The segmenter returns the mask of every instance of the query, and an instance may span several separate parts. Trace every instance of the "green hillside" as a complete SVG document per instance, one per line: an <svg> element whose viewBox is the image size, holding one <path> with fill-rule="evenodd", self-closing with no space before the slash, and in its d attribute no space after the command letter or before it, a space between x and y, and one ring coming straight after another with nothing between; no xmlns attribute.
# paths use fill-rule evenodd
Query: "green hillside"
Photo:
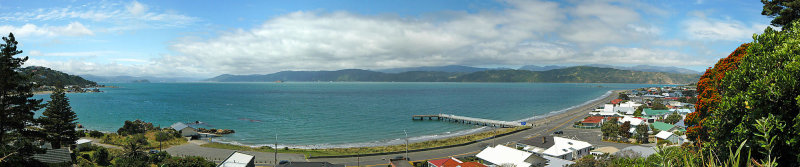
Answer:
<svg viewBox="0 0 800 167"><path fill-rule="evenodd" d="M87 80L79 76L74 75L70 75L62 72L50 69L46 67L36 66L31 66L20 69L20 73L31 76L31 81L35 82L38 84L45 86L68 85L78 85L84 87L90 87L97 86L97 83L92 81Z"/></svg>
<svg viewBox="0 0 800 167"><path fill-rule="evenodd" d="M699 76L698 74L682 74L658 72L647 72L583 66L573 67L544 71L512 70L492 70L467 73L421 71L413 71L398 73L386 73L364 70L353 69L333 71L285 71L271 74L261 75L233 75L227 74L208 79L205 81L222 82L262 82L285 81L305 82L350 81L375 82L536 82L559 83L637 83L660 84L679 84L696 83Z"/></svg>

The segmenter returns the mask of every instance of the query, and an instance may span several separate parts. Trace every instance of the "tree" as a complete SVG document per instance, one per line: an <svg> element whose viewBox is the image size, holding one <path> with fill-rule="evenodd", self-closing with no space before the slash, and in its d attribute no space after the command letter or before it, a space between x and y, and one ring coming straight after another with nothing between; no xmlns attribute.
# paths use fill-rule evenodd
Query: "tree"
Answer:
<svg viewBox="0 0 800 167"><path fill-rule="evenodd" d="M760 0L764 4L763 9L761 14L774 18L771 22L771 25L778 27L784 27L784 28L794 21L800 18L800 1L794 0Z"/></svg>
<svg viewBox="0 0 800 167"><path fill-rule="evenodd" d="M616 136L618 133L617 132L619 129L617 121L617 118L613 118L607 122L604 123L601 127L601 131L604 138L612 137L616 137Z"/></svg>
<svg viewBox="0 0 800 167"><path fill-rule="evenodd" d="M102 165L105 166L110 164L109 159L109 154L106 148L102 147L99 147L94 153L92 157L94 158L94 162L98 164L98 165Z"/></svg>
<svg viewBox="0 0 800 167"><path fill-rule="evenodd" d="M635 137L637 141L637 142L642 143L648 143L649 141L648 142L649 137L648 130L647 126L638 126L635 131L636 133Z"/></svg>
<svg viewBox="0 0 800 167"><path fill-rule="evenodd" d="M759 148L763 146L757 142L759 137L755 135L760 129L756 126L757 120L773 115L777 124L786 124L787 128L775 128L770 131L770 136L775 138L776 142L770 155L762 154L763 150L753 150L753 157L757 159L764 159L768 156L777 157L777 163L781 166L800 166L800 79L800 46L800 23L795 22L779 31L768 28L760 35L754 36L754 40L747 49L747 55L743 56L739 62L737 69L727 72L720 82L718 88L719 100L709 104L715 107L710 116L708 122L709 136L709 147L714 150L723 150L744 143L747 148Z"/></svg>
<svg viewBox="0 0 800 167"><path fill-rule="evenodd" d="M124 147L124 156L128 157L137 158L145 157L145 153L143 152L147 149L145 147L149 144L147 140L144 136L145 135L137 134L131 136L127 138L127 140L124 144L123 149Z"/></svg>
<svg viewBox="0 0 800 167"><path fill-rule="evenodd" d="M164 161L160 166L167 167L181 167L185 166L200 167L214 167L216 164L201 157L173 157Z"/></svg>
<svg viewBox="0 0 800 167"><path fill-rule="evenodd" d="M47 107L43 114L44 115L40 120L43 131L46 136L47 140L51 143L54 148L60 148L62 145L67 146L75 143L79 138L75 129L77 124L77 116L71 109L68 98L66 97L63 89L57 89L50 96L51 100L47 103Z"/></svg>
<svg viewBox="0 0 800 167"><path fill-rule="evenodd" d="M159 143L159 150L161 150L161 142L169 140L172 138L172 134L171 136L169 133L161 131L157 132L155 135L156 142L157 140Z"/></svg>
<svg viewBox="0 0 800 167"><path fill-rule="evenodd" d="M640 117L642 116L642 112L643 112L644 107L643 105L638 107L637 107L633 115L635 117Z"/></svg>
<svg viewBox="0 0 800 167"><path fill-rule="evenodd" d="M665 123L674 124L680 121L683 117L677 112L674 112L668 116L667 117L664 121Z"/></svg>
<svg viewBox="0 0 800 167"><path fill-rule="evenodd" d="M155 129L152 124L138 119L134 121L130 121L126 120L124 123L123 127L119 128L117 132L119 134L124 136L136 134L142 134L149 130L151 130Z"/></svg>
<svg viewBox="0 0 800 167"><path fill-rule="evenodd" d="M629 96L627 94L623 93L619 93L618 98L619 99L626 100L630 100Z"/></svg>
<svg viewBox="0 0 800 167"><path fill-rule="evenodd" d="M630 138L631 136L631 134L629 132L631 125L630 121L625 121L619 128L618 135L625 138Z"/></svg>
<svg viewBox="0 0 800 167"><path fill-rule="evenodd" d="M17 49L17 41L11 32L7 37L1 37L6 44L0 44L0 79L0 110L0 157L5 157L4 161L0 162L0 166L12 166L21 165L31 157L38 149L32 145L33 138L40 136L37 132L26 127L34 123L34 111L40 109L42 100L38 99L29 99L33 96L32 89L36 85L29 81L29 77L21 74L17 72L27 59L27 57L15 58L14 56L22 53L22 51Z"/></svg>
<svg viewBox="0 0 800 167"><path fill-rule="evenodd" d="M665 110L669 108L665 107L667 106L663 104L663 100L659 99L655 99L652 103L652 107L650 107L654 110Z"/></svg>
<svg viewBox="0 0 800 167"><path fill-rule="evenodd" d="M649 125L650 129L652 129L653 134L657 134L661 131L658 129L654 128L653 124L651 124Z"/></svg>

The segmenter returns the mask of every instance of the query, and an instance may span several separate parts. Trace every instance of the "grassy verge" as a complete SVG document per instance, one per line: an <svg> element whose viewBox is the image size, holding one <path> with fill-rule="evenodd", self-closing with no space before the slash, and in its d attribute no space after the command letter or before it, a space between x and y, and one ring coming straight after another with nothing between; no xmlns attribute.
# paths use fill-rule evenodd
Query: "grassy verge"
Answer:
<svg viewBox="0 0 800 167"><path fill-rule="evenodd" d="M312 156L324 156L349 155L379 153L402 151L406 149L405 145L399 145L384 146L370 147L337 148L317 149L298 149L288 148L278 149L278 153L292 153L303 154L307 157ZM409 149L412 150L438 147L462 144L490 137L496 134L492 131L490 131L468 135L435 140L413 143L409 144ZM209 143L200 146L207 147L225 149L247 151L274 152L276 151L269 147L252 147L218 143ZM497 135L504 134L513 132L517 130L528 129L531 127L527 127L505 128L495 131Z"/></svg>
<svg viewBox="0 0 800 167"><path fill-rule="evenodd" d="M119 146L123 146L131 136L125 136L119 135L115 133L106 133L102 138L102 143L107 144ZM148 146L144 146L149 149L159 149L159 143L156 139L155 134L159 132L159 130L152 130L145 133L144 135L148 142ZM186 139L181 137L173 136L169 140L161 142L161 146L165 149L173 146L182 144L187 143ZM173 133L172 131L167 133Z"/></svg>

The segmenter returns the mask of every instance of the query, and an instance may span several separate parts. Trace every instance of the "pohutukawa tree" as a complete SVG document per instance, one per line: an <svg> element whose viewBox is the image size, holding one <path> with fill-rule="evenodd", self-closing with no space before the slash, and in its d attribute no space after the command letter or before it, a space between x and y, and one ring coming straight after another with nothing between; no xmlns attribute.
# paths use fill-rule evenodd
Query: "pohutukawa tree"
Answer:
<svg viewBox="0 0 800 167"><path fill-rule="evenodd" d="M44 117L40 118L40 122L42 126L43 130L46 135L46 139L51 143L54 148L59 148L62 146L67 146L76 142L79 138L75 129L77 124L77 115L72 110L69 104L69 100L65 95L63 89L57 89L50 96L51 100L47 104L47 108L43 113Z"/></svg>

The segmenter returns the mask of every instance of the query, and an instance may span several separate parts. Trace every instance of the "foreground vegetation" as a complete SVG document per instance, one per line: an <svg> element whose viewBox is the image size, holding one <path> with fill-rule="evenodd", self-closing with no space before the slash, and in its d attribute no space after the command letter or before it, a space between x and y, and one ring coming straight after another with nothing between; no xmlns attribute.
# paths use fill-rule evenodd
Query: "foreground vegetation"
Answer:
<svg viewBox="0 0 800 167"><path fill-rule="evenodd" d="M316 149L305 149L285 148L276 150L281 153L292 153L303 154L307 157L322 156L354 155L363 154L381 153L402 151L406 151L406 147L403 143L402 145L381 146L371 147L336 148ZM491 137L495 135L500 135L515 132L515 131L528 129L531 127L525 126L526 127L505 128L494 131L489 131L475 134L428 141L423 142L411 143L407 146L409 150L413 150L431 148L469 143L474 141ZM226 149L248 151L274 152L277 151L269 146L257 147L251 147L220 143L208 143L201 146L206 147Z"/></svg>

